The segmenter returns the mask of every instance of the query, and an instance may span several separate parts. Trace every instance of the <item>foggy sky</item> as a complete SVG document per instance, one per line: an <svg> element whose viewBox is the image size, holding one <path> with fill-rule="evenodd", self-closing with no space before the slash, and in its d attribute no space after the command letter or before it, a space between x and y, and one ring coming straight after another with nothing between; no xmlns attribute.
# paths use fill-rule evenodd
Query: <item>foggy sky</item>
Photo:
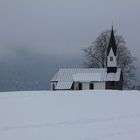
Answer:
<svg viewBox="0 0 140 140"><path fill-rule="evenodd" d="M50 66L51 62L51 66L55 68L56 67L52 65L63 66L69 66L69 62L71 66L81 65L84 59L82 49L89 46L96 38L101 32L107 29L110 29L112 24L113 24L115 30L124 37L128 47L132 52L133 55L139 57L140 45L139 35L140 29L140 0L104 0L106 1L100 0L1 0L0 3L0 62L13 62L22 60L21 63L25 63L31 60L34 61L34 58L41 58L41 61L46 61L46 65ZM49 58L49 61L45 60Z"/></svg>

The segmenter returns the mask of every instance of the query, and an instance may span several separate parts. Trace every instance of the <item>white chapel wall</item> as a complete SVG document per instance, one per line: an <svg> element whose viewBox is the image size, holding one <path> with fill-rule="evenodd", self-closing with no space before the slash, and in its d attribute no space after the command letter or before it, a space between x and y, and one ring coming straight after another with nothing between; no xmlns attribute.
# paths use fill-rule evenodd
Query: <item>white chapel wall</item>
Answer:
<svg viewBox="0 0 140 140"><path fill-rule="evenodd" d="M110 67L116 67L117 66L117 62L116 57L113 52L112 47L109 54L109 56L107 58L107 66ZM110 57L113 57L113 61L110 61Z"/></svg>
<svg viewBox="0 0 140 140"><path fill-rule="evenodd" d="M89 83L85 82L83 82L82 85L82 90L89 90Z"/></svg>
<svg viewBox="0 0 140 140"><path fill-rule="evenodd" d="M105 89L105 82L95 82L94 85L94 89Z"/></svg>

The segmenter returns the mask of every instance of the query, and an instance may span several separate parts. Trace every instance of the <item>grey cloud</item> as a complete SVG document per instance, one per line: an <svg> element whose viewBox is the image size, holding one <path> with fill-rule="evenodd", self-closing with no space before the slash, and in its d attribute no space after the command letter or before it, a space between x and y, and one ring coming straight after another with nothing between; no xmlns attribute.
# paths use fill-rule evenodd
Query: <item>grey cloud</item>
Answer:
<svg viewBox="0 0 140 140"><path fill-rule="evenodd" d="M140 2L139 0L119 0L115 1L109 0L104 1L102 0L36 0L1 0L0 4L0 62L3 67L3 74L4 76L4 71L8 73L10 69L12 73L18 74L26 76L26 81L30 81L30 83L34 83L38 79L45 79L44 80L44 83L49 82L50 78L56 70L60 67L80 67L84 59L82 49L89 46L96 38L100 32L110 28L113 20L114 27L118 33L123 35L126 41L127 45L134 55L139 57L140 45L139 40L140 10L139 6ZM45 78L41 75L42 73L47 76ZM13 78L9 76L9 82ZM17 80L23 82L22 78ZM31 87L29 83L28 88ZM43 82L42 80L41 85Z"/></svg>

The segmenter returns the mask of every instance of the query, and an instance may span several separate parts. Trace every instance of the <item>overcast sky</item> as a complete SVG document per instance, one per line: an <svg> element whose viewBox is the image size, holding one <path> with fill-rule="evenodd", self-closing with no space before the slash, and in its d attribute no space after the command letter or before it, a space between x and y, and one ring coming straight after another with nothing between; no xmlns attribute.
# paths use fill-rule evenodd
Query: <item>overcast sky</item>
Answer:
<svg viewBox="0 0 140 140"><path fill-rule="evenodd" d="M35 56L46 56L53 61L57 60L55 61L64 62L78 60L79 63L83 58L83 54L81 50L86 47L90 46L90 45L102 31L106 30L111 28L112 22L116 31L124 37L128 47L132 52L135 56L139 57L140 45L140 41L139 37L140 31L140 0L0 0L0 57L1 61L10 61L16 59L18 55L24 56L32 54Z"/></svg>

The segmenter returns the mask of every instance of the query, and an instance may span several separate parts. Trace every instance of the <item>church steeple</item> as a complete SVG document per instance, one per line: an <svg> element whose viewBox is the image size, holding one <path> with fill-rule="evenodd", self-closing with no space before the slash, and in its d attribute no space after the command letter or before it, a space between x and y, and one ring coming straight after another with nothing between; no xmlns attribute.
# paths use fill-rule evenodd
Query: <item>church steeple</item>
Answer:
<svg viewBox="0 0 140 140"><path fill-rule="evenodd" d="M108 47L107 52L107 72L110 73L116 73L117 69L117 58L116 60L117 52L117 47L114 35L113 26L112 27L111 34Z"/></svg>
<svg viewBox="0 0 140 140"><path fill-rule="evenodd" d="M113 25L112 27L111 34L109 42L109 45L107 51L107 55L108 57L111 47L113 51L115 56L116 56L117 52L117 48L115 39L114 34Z"/></svg>

